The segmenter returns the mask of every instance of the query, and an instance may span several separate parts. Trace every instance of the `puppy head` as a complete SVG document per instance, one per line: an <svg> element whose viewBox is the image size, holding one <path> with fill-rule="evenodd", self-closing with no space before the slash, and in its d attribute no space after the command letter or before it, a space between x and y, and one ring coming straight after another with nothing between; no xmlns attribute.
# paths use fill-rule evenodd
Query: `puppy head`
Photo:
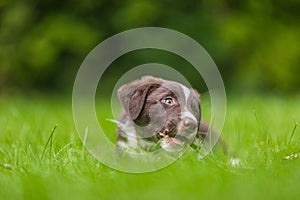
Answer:
<svg viewBox="0 0 300 200"><path fill-rule="evenodd" d="M152 139L157 140L161 138L163 139L161 145L164 149L170 151L178 146L182 146L183 143L193 139L197 131L201 116L200 115L200 109L199 94L194 90L186 87L176 82L161 79L148 76L128 84L122 86L118 91L118 96L125 110L131 119L142 131L141 135L145 137L152 136Z"/></svg>

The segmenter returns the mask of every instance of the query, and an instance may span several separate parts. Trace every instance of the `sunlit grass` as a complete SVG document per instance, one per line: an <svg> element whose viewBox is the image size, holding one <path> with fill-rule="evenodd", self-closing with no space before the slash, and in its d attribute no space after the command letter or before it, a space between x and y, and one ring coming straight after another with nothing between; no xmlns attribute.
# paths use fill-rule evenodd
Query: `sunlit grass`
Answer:
<svg viewBox="0 0 300 200"><path fill-rule="evenodd" d="M210 154L203 160L198 160L195 152L191 150L176 162L167 168L151 173L135 175L116 171L103 165L93 158L83 147L75 129L72 116L71 99L25 98L1 98L0 106L0 199L162 199L250 199L295 199L299 198L300 162L300 131L296 124L300 121L300 97L289 98L259 97L250 96L246 97L228 97L227 116L223 136L230 147L241 161L239 165L233 166L228 162L231 156L227 156L218 151ZM114 125L110 125L112 130L111 136L115 133Z"/></svg>

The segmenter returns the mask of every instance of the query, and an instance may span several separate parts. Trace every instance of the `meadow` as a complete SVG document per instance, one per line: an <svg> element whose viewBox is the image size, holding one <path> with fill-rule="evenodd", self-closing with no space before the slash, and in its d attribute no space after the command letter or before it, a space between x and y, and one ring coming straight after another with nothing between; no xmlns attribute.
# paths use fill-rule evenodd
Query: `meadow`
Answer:
<svg viewBox="0 0 300 200"><path fill-rule="evenodd" d="M102 164L91 156L83 146L76 131L72 115L72 103L71 98L41 97L26 97L22 96L12 97L4 96L0 98L0 199L6 200L13 199L161 199L167 200L188 199L299 199L300 193L299 187L300 173L300 131L298 125L300 121L300 96L287 97L283 96L229 96L227 100L227 116L222 136L229 146L240 160L240 164L232 165L229 161L231 156L218 151L212 152L202 160L197 160L197 154L191 150L170 166L154 172L142 174L133 174L117 171ZM110 127L112 135L116 132L114 126Z"/></svg>

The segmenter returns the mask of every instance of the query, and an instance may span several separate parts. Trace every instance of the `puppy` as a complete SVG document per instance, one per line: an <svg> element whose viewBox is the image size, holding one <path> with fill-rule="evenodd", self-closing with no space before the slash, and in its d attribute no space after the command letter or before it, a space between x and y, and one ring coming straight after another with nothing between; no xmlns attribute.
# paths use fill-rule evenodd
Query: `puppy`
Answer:
<svg viewBox="0 0 300 200"><path fill-rule="evenodd" d="M119 121L117 121L118 128L117 141L117 148L124 149L141 149L147 151L152 151L158 148L171 152L183 150L187 145L198 146L205 140L209 143L210 137L210 132L209 127L205 122L201 121L201 115L200 96L198 92L179 83L150 76L145 76L140 79L124 85L117 90L118 96L123 108Z"/></svg>

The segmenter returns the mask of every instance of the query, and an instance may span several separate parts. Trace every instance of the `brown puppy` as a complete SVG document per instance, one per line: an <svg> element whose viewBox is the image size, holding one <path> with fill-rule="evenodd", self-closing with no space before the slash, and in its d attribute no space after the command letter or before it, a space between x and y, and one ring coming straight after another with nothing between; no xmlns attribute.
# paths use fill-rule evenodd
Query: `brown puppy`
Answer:
<svg viewBox="0 0 300 200"><path fill-rule="evenodd" d="M176 151L184 149L185 145L194 145L199 146L204 139L209 143L211 138L210 133L209 126L201 120L201 110L200 101L198 92L179 83L149 76L145 76L140 79L124 85L119 88L118 95L123 107L122 113L118 122L117 148L135 149L139 148L147 151L151 150L155 147L159 146L166 151Z"/></svg>

